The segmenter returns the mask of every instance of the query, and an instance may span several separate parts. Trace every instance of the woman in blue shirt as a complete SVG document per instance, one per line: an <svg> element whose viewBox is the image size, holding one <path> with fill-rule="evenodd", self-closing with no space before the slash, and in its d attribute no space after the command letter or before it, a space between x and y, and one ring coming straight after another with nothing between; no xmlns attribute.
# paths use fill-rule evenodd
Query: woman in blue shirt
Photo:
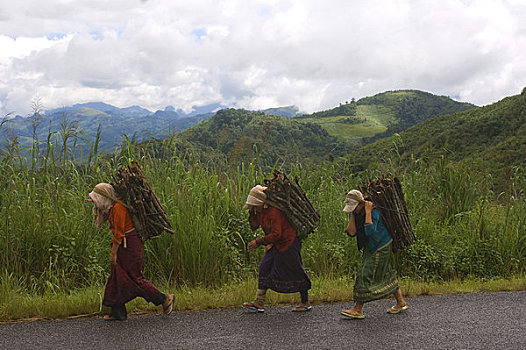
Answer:
<svg viewBox="0 0 526 350"><path fill-rule="evenodd" d="M400 291L396 275L391 263L392 255L392 239L382 221L380 213L371 201L365 201L361 192L357 190L351 190L347 195L345 202L346 204L343 211L349 213L349 223L345 232L352 237L357 237L358 247L362 252L362 259L359 271L357 273L353 293L353 298L356 305L351 309L341 311L341 315L351 318L363 319L365 317L362 312L363 304L367 302L384 298L392 294L397 301L396 305L387 310L388 313L395 314L407 310L408 307Z"/></svg>

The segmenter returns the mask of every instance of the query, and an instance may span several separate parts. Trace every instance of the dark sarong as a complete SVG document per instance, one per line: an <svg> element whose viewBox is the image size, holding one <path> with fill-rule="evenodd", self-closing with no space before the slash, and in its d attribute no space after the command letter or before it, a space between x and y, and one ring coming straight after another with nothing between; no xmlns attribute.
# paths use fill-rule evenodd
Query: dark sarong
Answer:
<svg viewBox="0 0 526 350"><path fill-rule="evenodd" d="M143 276L142 271L143 255L144 247L142 242L136 232L126 233L126 248L121 245L118 250L117 255L117 264L111 266L111 271L105 289L103 303L104 306L121 306L137 297L143 297L147 302L151 302L158 306L164 300L163 296L156 287Z"/></svg>
<svg viewBox="0 0 526 350"><path fill-rule="evenodd" d="M297 237L288 250L284 252L279 252L274 246L266 252L259 266L258 289L271 289L277 292L284 293L292 293L306 291L311 288L311 282L303 267L301 255L301 243Z"/></svg>
<svg viewBox="0 0 526 350"><path fill-rule="evenodd" d="M396 274L392 266L391 261L392 254L391 250L392 243L372 254L367 247L363 249L361 265L357 273L356 279L353 292L355 302L363 303L384 298L396 292L399 288Z"/></svg>

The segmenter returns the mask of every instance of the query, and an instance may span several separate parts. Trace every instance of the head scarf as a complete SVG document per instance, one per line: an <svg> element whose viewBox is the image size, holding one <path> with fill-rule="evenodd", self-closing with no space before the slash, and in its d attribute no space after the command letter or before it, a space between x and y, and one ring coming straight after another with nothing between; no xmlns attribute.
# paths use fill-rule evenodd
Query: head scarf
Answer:
<svg viewBox="0 0 526 350"><path fill-rule="evenodd" d="M103 225L108 218L110 209L113 207L114 203L113 199L117 197L117 195L112 185L105 183L98 183L92 192L90 192L89 197L94 201L93 211L97 228L102 228Z"/></svg>
<svg viewBox="0 0 526 350"><path fill-rule="evenodd" d="M247 198L247 200L243 208L248 209L251 207L255 206L257 207L266 205L265 204L265 200L267 197L266 193L264 191L268 188L260 185L257 185L251 189Z"/></svg>
<svg viewBox="0 0 526 350"><path fill-rule="evenodd" d="M359 203L363 203L364 201L363 196L361 192L357 190L352 190L347 193L345 201L345 206L343 210L345 212L349 213L353 211L357 207Z"/></svg>

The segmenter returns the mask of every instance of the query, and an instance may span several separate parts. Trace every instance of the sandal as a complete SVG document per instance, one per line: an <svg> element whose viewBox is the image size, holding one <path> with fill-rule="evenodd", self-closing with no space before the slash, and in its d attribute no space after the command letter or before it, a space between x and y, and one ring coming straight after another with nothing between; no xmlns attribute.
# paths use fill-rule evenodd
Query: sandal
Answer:
<svg viewBox="0 0 526 350"><path fill-rule="evenodd" d="M165 315L169 315L173 310L174 302L175 297L174 294L170 294L166 297L169 298L171 298L170 302L165 307L163 304L163 312Z"/></svg>
<svg viewBox="0 0 526 350"><path fill-rule="evenodd" d="M392 314L397 314L408 309L408 307L409 306L405 305L401 307L397 307L397 305L394 306L387 310L387 313Z"/></svg>
<svg viewBox="0 0 526 350"><path fill-rule="evenodd" d="M251 311L254 311L260 313L264 312L264 308L260 306L254 302L246 302L242 304L243 307Z"/></svg>
<svg viewBox="0 0 526 350"><path fill-rule="evenodd" d="M345 317L353 319L363 319L366 317L362 314L360 314L356 312L349 310L342 310L341 313L341 315L345 316Z"/></svg>
<svg viewBox="0 0 526 350"><path fill-rule="evenodd" d="M294 312L306 312L312 310L313 307L309 305L296 305L298 306L294 306L291 311Z"/></svg>

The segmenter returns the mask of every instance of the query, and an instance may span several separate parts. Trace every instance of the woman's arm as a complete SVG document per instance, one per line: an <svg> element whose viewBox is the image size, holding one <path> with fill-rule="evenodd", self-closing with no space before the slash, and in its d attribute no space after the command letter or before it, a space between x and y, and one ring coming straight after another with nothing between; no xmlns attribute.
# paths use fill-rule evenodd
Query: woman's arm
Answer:
<svg viewBox="0 0 526 350"><path fill-rule="evenodd" d="M114 235L112 239L112 246L110 254L110 261L113 266L117 263L117 252L120 246L125 235L125 223L126 215L129 215L126 208L118 203L115 203L110 212L110 228Z"/></svg>
<svg viewBox="0 0 526 350"><path fill-rule="evenodd" d="M126 215L129 215L126 208L118 203L115 203L110 212L110 228L114 235L112 241L115 244L120 245L125 235L126 230L125 226L126 220Z"/></svg>
<svg viewBox="0 0 526 350"><path fill-rule="evenodd" d="M353 237L355 236L357 231L356 224L356 220L355 216L353 212L352 211L349 215L349 221L348 225L346 229L346 233L350 236Z"/></svg>
<svg viewBox="0 0 526 350"><path fill-rule="evenodd" d="M113 242L110 254L110 261L112 265L116 265L117 263L117 252L119 248L120 244L115 244L117 243Z"/></svg>
<svg viewBox="0 0 526 350"><path fill-rule="evenodd" d="M286 220L285 214L278 209L271 207L269 215L270 219L270 232L265 232L265 236L257 239L256 240L257 245L267 245L271 243L275 242L281 238L283 234L282 229L283 222Z"/></svg>
<svg viewBox="0 0 526 350"><path fill-rule="evenodd" d="M374 207L374 203L370 201L365 201L365 214L366 212L365 219L365 225L371 224L373 223L372 216L372 211Z"/></svg>

